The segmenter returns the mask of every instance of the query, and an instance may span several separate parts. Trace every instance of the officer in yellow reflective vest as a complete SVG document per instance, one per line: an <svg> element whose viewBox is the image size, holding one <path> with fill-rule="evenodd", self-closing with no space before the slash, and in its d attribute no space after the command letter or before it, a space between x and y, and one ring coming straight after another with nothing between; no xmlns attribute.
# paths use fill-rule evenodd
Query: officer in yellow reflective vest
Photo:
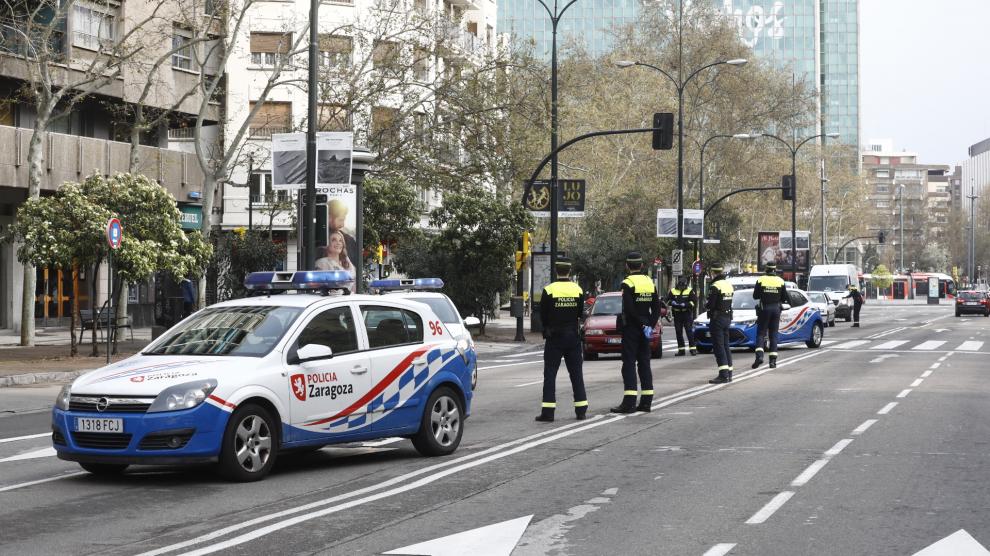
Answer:
<svg viewBox="0 0 990 556"><path fill-rule="evenodd" d="M624 386L623 399L619 406L611 408L612 413L632 413L636 411L650 412L654 395L652 373L650 366L650 343L654 329L660 317L660 300L653 282L650 278L642 274L643 259L638 252L629 252L626 257L626 268L629 275L622 283L622 311L619 317L619 326L622 332L622 365L621 372ZM638 372L640 391L637 391L637 367ZM637 394L641 395L637 406Z"/></svg>
<svg viewBox="0 0 990 556"><path fill-rule="evenodd" d="M668 293L664 300L673 313L673 319L678 348L676 356L685 356L685 335L689 351L692 356L698 355L692 330L693 325L695 302L695 294L684 278L679 278L676 284Z"/></svg>
<svg viewBox="0 0 990 556"><path fill-rule="evenodd" d="M754 288L753 297L757 302L757 324L756 355L752 368L758 368L763 362L764 350L768 340L769 343L769 368L776 368L779 327L781 312L781 304L788 299L784 280L776 275L776 266L773 262L765 265L766 274L758 279Z"/></svg>
<svg viewBox="0 0 990 556"><path fill-rule="evenodd" d="M721 265L712 265L710 270L714 277L709 289L709 293L706 303L709 319L709 328L713 349L718 367L718 377L709 380L709 383L716 384L731 382L733 369L732 364L729 332L732 320L732 302L734 291L733 286L727 281Z"/></svg>
<svg viewBox="0 0 990 556"><path fill-rule="evenodd" d="M583 377L583 360L579 324L582 319L585 295L581 287L569 280L571 265L569 260L559 257L556 264L558 279L544 288L540 304L540 316L543 324L544 350L544 381L541 414L536 417L536 421L553 422L556 405L555 384L562 356L565 362L573 389L575 414L578 420L586 419L588 404Z"/></svg>

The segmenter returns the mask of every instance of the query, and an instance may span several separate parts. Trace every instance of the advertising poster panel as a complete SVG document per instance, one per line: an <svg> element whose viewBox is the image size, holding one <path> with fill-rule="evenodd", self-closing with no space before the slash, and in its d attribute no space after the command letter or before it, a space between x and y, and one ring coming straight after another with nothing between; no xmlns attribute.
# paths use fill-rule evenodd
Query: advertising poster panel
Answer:
<svg viewBox="0 0 990 556"><path fill-rule="evenodd" d="M791 261L791 231L758 232L758 270L764 273L766 263L775 262L779 271L795 271L794 266ZM805 272L809 271L810 237L810 232L799 230L796 234L797 244L797 272Z"/></svg>
<svg viewBox="0 0 990 556"><path fill-rule="evenodd" d="M657 237L677 238L677 209L658 209L657 214Z"/></svg>
<svg viewBox="0 0 990 556"><path fill-rule="evenodd" d="M277 190L297 190L305 188L306 180L306 138L305 133L287 133L285 134L272 134L272 189Z"/></svg>
<svg viewBox="0 0 990 556"><path fill-rule="evenodd" d="M683 209L683 238L702 239L704 232L704 210L700 209Z"/></svg>
<svg viewBox="0 0 990 556"><path fill-rule="evenodd" d="M317 194L319 202L325 200L326 235L317 238L318 250L318 257L316 261L316 270L345 270L354 278L362 262L360 256L360 247L357 243L357 187L351 183L353 148L353 134L349 132L320 132L317 136ZM322 209L321 202L316 208Z"/></svg>

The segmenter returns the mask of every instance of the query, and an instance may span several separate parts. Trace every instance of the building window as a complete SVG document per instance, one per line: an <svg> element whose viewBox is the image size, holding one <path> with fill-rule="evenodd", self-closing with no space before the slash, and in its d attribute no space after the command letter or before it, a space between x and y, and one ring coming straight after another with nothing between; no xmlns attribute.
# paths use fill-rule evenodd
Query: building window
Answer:
<svg viewBox="0 0 990 556"><path fill-rule="evenodd" d="M375 41L373 49L373 66L377 69L395 71L399 70L400 54L400 47L398 43L389 41Z"/></svg>
<svg viewBox="0 0 990 556"><path fill-rule="evenodd" d="M879 193L889 193L889 185L887 184L877 184L876 187L876 192Z"/></svg>
<svg viewBox="0 0 990 556"><path fill-rule="evenodd" d="M889 174L890 174L888 169L877 169L876 172L876 177L879 178L889 178Z"/></svg>
<svg viewBox="0 0 990 556"><path fill-rule="evenodd" d="M292 33L272 33L252 32L250 38L251 65L266 68L273 68L280 64L282 58L288 56L291 50L292 38Z"/></svg>
<svg viewBox="0 0 990 556"><path fill-rule="evenodd" d="M78 2L73 5L73 16L72 20L73 32L73 46L93 50L99 50L111 46L115 40L116 19L118 8L112 4L99 4L87 2Z"/></svg>
<svg viewBox="0 0 990 556"><path fill-rule="evenodd" d="M890 202L887 200L877 200L876 203L876 208L881 209L886 208L890 208Z"/></svg>
<svg viewBox="0 0 990 556"><path fill-rule="evenodd" d="M289 192L286 190L273 190L272 185L272 172L264 171L252 173L249 182L249 188L250 202L253 204L271 204L283 202L289 200Z"/></svg>
<svg viewBox="0 0 990 556"><path fill-rule="evenodd" d="M399 110L394 108L386 107L375 107L372 109L371 132L371 136L373 140L378 142L379 145L393 145L397 142L398 136Z"/></svg>
<svg viewBox="0 0 990 556"><path fill-rule="evenodd" d="M173 26L172 47L174 51L172 55L172 64L173 68L188 70L193 70L193 58L192 31L178 26Z"/></svg>
<svg viewBox="0 0 990 556"><path fill-rule="evenodd" d="M329 35L321 35L319 52L320 60L320 65L326 68L337 67L346 67L350 65L352 60L353 42L352 37Z"/></svg>
<svg viewBox="0 0 990 556"><path fill-rule="evenodd" d="M270 137L272 133L286 133L291 131L291 103L287 102L263 102L255 113L250 125L250 137ZM258 103L250 102L250 108L253 112Z"/></svg>
<svg viewBox="0 0 990 556"><path fill-rule="evenodd" d="M321 104L317 107L319 111L318 128L321 131L353 131L352 119L349 112L344 106L333 104Z"/></svg>
<svg viewBox="0 0 990 556"><path fill-rule="evenodd" d="M424 82L429 81L430 57L430 53L417 47L414 51L413 69L414 77L417 81Z"/></svg>

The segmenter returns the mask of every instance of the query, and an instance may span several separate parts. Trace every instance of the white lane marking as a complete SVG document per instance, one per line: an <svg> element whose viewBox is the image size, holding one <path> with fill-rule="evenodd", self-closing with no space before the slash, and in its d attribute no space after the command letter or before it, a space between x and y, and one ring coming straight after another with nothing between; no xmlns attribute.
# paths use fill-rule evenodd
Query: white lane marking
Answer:
<svg viewBox="0 0 990 556"><path fill-rule="evenodd" d="M762 524L787 502L795 493L792 491L785 491L778 494L744 523L748 524Z"/></svg>
<svg viewBox="0 0 990 556"><path fill-rule="evenodd" d="M919 386L924 382L924 378L919 378L914 381L910 386L912 388L918 387Z"/></svg>
<svg viewBox="0 0 990 556"><path fill-rule="evenodd" d="M533 515L526 516L469 530L384 552L385 555L410 555L455 556L470 554L481 556L509 556L516 547L528 527Z"/></svg>
<svg viewBox="0 0 990 556"><path fill-rule="evenodd" d="M319 510L295 516L251 531L224 541L189 552L186 556L200 556L237 546L249 541L304 522L382 499L393 497L408 491L432 484L443 478L496 460L501 459L568 436L620 420L625 416L615 416L608 419L601 420L534 441L438 472L409 483L361 498ZM147 556L175 550L175 545L140 555Z"/></svg>
<svg viewBox="0 0 990 556"><path fill-rule="evenodd" d="M914 556L985 556L990 555L989 551L966 531L963 529L960 530L946 537L914 554Z"/></svg>
<svg viewBox="0 0 990 556"><path fill-rule="evenodd" d="M529 356L534 355L542 355L544 351L540 350L541 351L533 351L502 356L500 357L511 358L516 358Z"/></svg>
<svg viewBox="0 0 990 556"><path fill-rule="evenodd" d="M714 546L705 552L703 556L724 556L730 552L736 545L736 543L721 543Z"/></svg>
<svg viewBox="0 0 990 556"><path fill-rule="evenodd" d="M0 443L5 443L18 441L38 438L45 437L50 437L52 433L51 432L42 433L22 436L4 438L0 438Z"/></svg>
<svg viewBox="0 0 990 556"><path fill-rule="evenodd" d="M899 398L903 398L907 396L912 390L910 389L905 389L900 392L896 397Z"/></svg>
<svg viewBox="0 0 990 556"><path fill-rule="evenodd" d="M933 372L933 370L926 370L926 371L922 373L921 377L924 378L930 377Z"/></svg>
<svg viewBox="0 0 990 556"><path fill-rule="evenodd" d="M898 402L890 402L880 410L876 413L880 415L885 415L887 414L898 405Z"/></svg>
<svg viewBox="0 0 990 556"><path fill-rule="evenodd" d="M831 448L823 454L828 457L833 457L839 454L846 447L853 442L853 439L843 439L838 442Z"/></svg>
<svg viewBox="0 0 990 556"><path fill-rule="evenodd" d="M10 462L48 457L56 456L55 448L50 447L40 449L1 459L0 458L0 463Z"/></svg>
<svg viewBox="0 0 990 556"><path fill-rule="evenodd" d="M855 435L859 435L863 433L867 430L874 424L879 421L876 419L869 419L860 425L860 426L853 430L851 434Z"/></svg>
<svg viewBox="0 0 990 556"><path fill-rule="evenodd" d="M961 351L979 351L985 343L981 341L965 341L956 348L956 350Z"/></svg>
<svg viewBox="0 0 990 556"><path fill-rule="evenodd" d="M399 442L403 441L403 438L397 437L394 437L370 442L366 442L362 443L362 447L377 447Z"/></svg>
<svg viewBox="0 0 990 556"><path fill-rule="evenodd" d="M873 339L884 337L904 330L908 327L899 327L885 331L880 332L871 336L868 336L868 338Z"/></svg>
<svg viewBox="0 0 990 556"><path fill-rule="evenodd" d="M836 343L840 340L822 340L821 345L824 346L828 346Z"/></svg>
<svg viewBox="0 0 990 556"><path fill-rule="evenodd" d="M895 353L885 353L887 354L880 355L874 359L870 360L870 363L880 363L887 359L896 358L900 356Z"/></svg>
<svg viewBox="0 0 990 556"><path fill-rule="evenodd" d="M908 342L905 340L898 340L896 341L888 341L869 348L869 349L874 350L879 350L894 349Z"/></svg>
<svg viewBox="0 0 990 556"><path fill-rule="evenodd" d="M507 367L532 364L541 362L540 361L533 361L526 361L522 362L493 365L483 367L479 367L478 370L487 370L491 369Z"/></svg>
<svg viewBox="0 0 990 556"><path fill-rule="evenodd" d="M516 385L512 387L517 388L541 384L543 383L543 380L537 380L539 381L534 381Z"/></svg>
<svg viewBox="0 0 990 556"><path fill-rule="evenodd" d="M854 348L870 343L869 340L855 340L846 342L833 346L831 346L835 349L850 349Z"/></svg>
<svg viewBox="0 0 990 556"><path fill-rule="evenodd" d="M948 358L951 353L947 353L938 359L939 362L943 362Z"/></svg>
<svg viewBox="0 0 990 556"><path fill-rule="evenodd" d="M914 350L933 350L941 346L946 343L946 341L934 340L930 340L922 343L912 348Z"/></svg>
<svg viewBox="0 0 990 556"><path fill-rule="evenodd" d="M805 485L819 471L830 461L826 458L824 459L819 459L810 465L797 477L791 482L791 487L797 487Z"/></svg>
<svg viewBox="0 0 990 556"><path fill-rule="evenodd" d="M39 484L46 483L76 476L88 474L86 471L79 471L58 476L11 485L0 487L0 492L6 492Z"/></svg>
<svg viewBox="0 0 990 556"><path fill-rule="evenodd" d="M930 367L930 369L937 369L940 367L941 363L942 362L935 362L937 363L933 363Z"/></svg>

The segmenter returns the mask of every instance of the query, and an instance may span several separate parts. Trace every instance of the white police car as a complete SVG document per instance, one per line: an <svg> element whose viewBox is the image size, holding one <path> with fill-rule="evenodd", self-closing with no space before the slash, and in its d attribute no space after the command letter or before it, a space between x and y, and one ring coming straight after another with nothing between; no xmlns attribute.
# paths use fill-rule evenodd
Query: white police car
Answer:
<svg viewBox="0 0 990 556"><path fill-rule="evenodd" d="M463 318L452 300L446 295L438 291L444 284L441 278L417 278L415 279L383 279L370 281L369 288L373 291L427 304L446 326L452 336L456 339L465 339L473 348L474 344L470 328L480 326L481 322L477 317L471 316ZM472 374L472 389L476 389L478 380L477 365Z"/></svg>
<svg viewBox="0 0 990 556"><path fill-rule="evenodd" d="M409 437L420 454L431 456L450 454L458 447L472 400L471 376L477 357L469 342L455 337L428 305L397 298L361 295L327 295L349 285L350 278L342 271L253 273L244 281L254 296L215 304L188 317L133 357L81 376L60 392L53 413L53 445L60 459L78 462L93 473L119 473L131 464L177 464L217 462L225 477L246 481L262 479L271 470L279 451L396 436ZM274 295L297 289L307 293Z"/></svg>

